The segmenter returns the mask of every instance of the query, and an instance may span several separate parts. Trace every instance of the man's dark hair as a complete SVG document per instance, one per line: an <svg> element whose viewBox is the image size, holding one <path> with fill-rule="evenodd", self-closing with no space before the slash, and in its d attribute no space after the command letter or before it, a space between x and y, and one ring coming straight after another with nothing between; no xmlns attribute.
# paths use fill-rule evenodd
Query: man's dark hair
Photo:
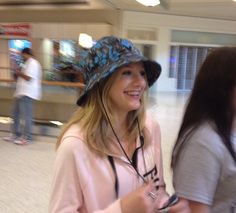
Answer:
<svg viewBox="0 0 236 213"><path fill-rule="evenodd" d="M22 53L23 53L33 56L32 50L29 48L23 48L21 52Z"/></svg>

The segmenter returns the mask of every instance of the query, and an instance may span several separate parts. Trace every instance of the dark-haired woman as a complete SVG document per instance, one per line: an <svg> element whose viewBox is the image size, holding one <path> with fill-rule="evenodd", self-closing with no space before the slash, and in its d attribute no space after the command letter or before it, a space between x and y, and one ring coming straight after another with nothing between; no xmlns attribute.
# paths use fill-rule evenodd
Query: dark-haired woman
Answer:
<svg viewBox="0 0 236 213"><path fill-rule="evenodd" d="M189 202L190 209L194 213L231 213L236 212L235 206L236 202L236 127L235 123L236 107L236 47L221 47L211 52L206 59L200 69L197 75L192 92L190 96L172 155L173 181L177 195Z"/></svg>

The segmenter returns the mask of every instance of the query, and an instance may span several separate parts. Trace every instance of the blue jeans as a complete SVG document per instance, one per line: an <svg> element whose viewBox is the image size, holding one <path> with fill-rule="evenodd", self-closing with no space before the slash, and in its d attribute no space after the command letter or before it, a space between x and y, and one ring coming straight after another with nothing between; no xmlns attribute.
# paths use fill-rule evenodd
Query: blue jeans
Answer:
<svg viewBox="0 0 236 213"><path fill-rule="evenodd" d="M33 109L33 99L29 97L25 96L21 96L23 97L17 98L14 100L13 113L13 118L14 124L13 122L12 129L13 133L16 137L20 137L22 136L26 138L28 140L32 140L32 129L33 121L32 123ZM23 123L23 129L22 126L22 121Z"/></svg>

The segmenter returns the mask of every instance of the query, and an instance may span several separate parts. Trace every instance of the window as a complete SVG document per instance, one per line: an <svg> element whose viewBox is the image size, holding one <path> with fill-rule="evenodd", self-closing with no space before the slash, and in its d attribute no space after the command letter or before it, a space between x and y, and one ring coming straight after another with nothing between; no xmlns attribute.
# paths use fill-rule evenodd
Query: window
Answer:
<svg viewBox="0 0 236 213"><path fill-rule="evenodd" d="M191 90L194 82L195 77L201 65L205 59L208 53L213 49L212 47L190 46L178 46L172 45L170 49L169 73L169 77L172 78L176 78L177 80L177 89L180 90Z"/></svg>

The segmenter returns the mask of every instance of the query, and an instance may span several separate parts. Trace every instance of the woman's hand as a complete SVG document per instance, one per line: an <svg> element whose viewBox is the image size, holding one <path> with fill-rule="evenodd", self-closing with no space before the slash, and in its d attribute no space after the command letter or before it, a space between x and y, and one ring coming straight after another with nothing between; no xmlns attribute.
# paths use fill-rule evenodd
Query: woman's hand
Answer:
<svg viewBox="0 0 236 213"><path fill-rule="evenodd" d="M151 183L148 184L146 184L136 190L137 191L132 192L126 196L121 199L121 204L122 212L125 213L151 213L155 212L155 198L156 200L155 194L150 194L151 191L152 193L153 187Z"/></svg>

